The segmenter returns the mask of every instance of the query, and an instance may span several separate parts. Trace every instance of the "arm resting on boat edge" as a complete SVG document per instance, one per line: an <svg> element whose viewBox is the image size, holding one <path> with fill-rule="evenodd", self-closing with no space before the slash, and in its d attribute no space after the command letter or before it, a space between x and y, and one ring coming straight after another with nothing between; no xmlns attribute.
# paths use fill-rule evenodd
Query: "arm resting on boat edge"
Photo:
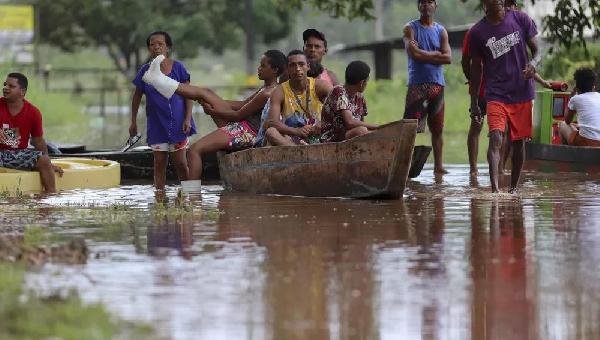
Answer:
<svg viewBox="0 0 600 340"><path fill-rule="evenodd" d="M374 124L368 123L354 118L350 110L342 110L342 114L344 125L348 131L349 130L350 130L357 127L365 127L369 130L374 130L378 128L378 126Z"/></svg>

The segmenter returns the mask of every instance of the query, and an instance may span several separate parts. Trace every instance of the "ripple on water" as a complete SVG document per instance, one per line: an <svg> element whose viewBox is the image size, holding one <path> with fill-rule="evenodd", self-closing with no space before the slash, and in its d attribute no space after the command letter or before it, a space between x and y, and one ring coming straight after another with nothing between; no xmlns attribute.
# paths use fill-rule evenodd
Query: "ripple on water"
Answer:
<svg viewBox="0 0 600 340"><path fill-rule="evenodd" d="M573 338L578 334L600 335L600 308L596 302L600 296L600 272L593 269L600 259L600 186L597 178L577 174L545 175L525 172L519 194L490 194L487 170L481 166L479 177L469 177L467 166L448 166L449 174L437 179L429 167L419 177L410 181L404 200L392 201L324 199L222 193L219 186L204 186L201 201L187 202L196 208L187 211L176 204L176 187L167 187L168 202L156 206L152 186L128 186L107 190L79 190L37 199L0 203L3 212L0 222L27 225L31 221L46 226L59 239L81 234L88 242L92 254L86 266L48 265L28 275L28 284L42 293L75 288L85 301L100 301L126 319L150 322L166 337L223 339L240 338L278 339L293 338L411 338L440 336L457 339L478 339L490 334L512 339L514 334L531 334L537 338Z"/></svg>

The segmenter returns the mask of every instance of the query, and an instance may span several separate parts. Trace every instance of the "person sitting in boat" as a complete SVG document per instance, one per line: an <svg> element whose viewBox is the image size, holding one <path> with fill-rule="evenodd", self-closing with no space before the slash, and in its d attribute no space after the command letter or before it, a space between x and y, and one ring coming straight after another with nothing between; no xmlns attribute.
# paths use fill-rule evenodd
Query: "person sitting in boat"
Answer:
<svg viewBox="0 0 600 340"><path fill-rule="evenodd" d="M4 83L3 90L3 96L0 100L0 167L31 171L35 170L39 171L41 181L45 191L49 193L56 192L54 171L62 177L63 171L60 167L51 164L46 143L43 136L42 116L38 108L24 99L28 86L28 80L26 76L20 73L9 73ZM35 149L27 149L30 141Z"/></svg>
<svg viewBox="0 0 600 340"><path fill-rule="evenodd" d="M186 98L200 101L206 113L226 123L216 130L201 138L190 146L187 154L189 170L189 180L199 180L202 172L202 154L221 150L236 151L252 147L256 141L257 133L259 129L261 112L267 101L278 84L278 78L285 70L287 57L279 50L267 50L261 58L258 70L258 76L264 83L260 89L240 103L223 100L210 89L177 82L156 71L162 60L158 58L152 61L149 71L144 76L144 80L159 90L166 97L176 93Z"/></svg>
<svg viewBox="0 0 600 340"><path fill-rule="evenodd" d="M290 79L277 87L271 95L271 104L268 118L265 124L267 141L271 145L291 145L319 143L321 134L320 117L323 102L332 89L331 85L321 80L307 77L309 66L306 56L302 51L294 50L288 53L287 72Z"/></svg>
<svg viewBox="0 0 600 340"><path fill-rule="evenodd" d="M365 63L361 61L353 61L347 67L345 71L345 84L334 87L331 93L324 102L321 114L322 118L322 131L321 142L338 142L368 133L371 130L377 129L377 125L364 122L364 118L367 114L367 106L363 93L366 88L370 72L369 66Z"/></svg>
<svg viewBox="0 0 600 340"><path fill-rule="evenodd" d="M559 130L562 137L569 145L582 146L589 146L600 147L600 94L596 90L596 86L597 76L591 68L581 68L575 71L574 76L576 86L574 90L575 95L569 100L568 107L568 112L563 122L559 122ZM571 123L576 113L577 115L577 126Z"/></svg>
<svg viewBox="0 0 600 340"><path fill-rule="evenodd" d="M312 69L319 70L314 76L314 78L322 80L333 86L335 86L339 84L335 73L321 65L322 60L327 51L327 41L323 33L313 28L309 28L303 32L304 52Z"/></svg>
<svg viewBox="0 0 600 340"><path fill-rule="evenodd" d="M186 180L188 176L188 167L186 159L186 150L188 146L188 137L196 133L195 126L192 117L193 102L179 95L165 98L153 86L149 86L142 80L143 76L149 68L150 64L144 64L140 69L132 82L135 87L131 105L131 123L129 129L130 136L137 136L137 116L142 97L146 95L147 141L153 153L154 163L154 186L158 193L162 193L165 187L168 158L172 157L179 180ZM156 69L163 76L177 82L189 83L190 75L182 63L169 57L173 44L170 36L167 32L157 31L150 33L146 40L147 49L151 58L155 58L160 55L165 61Z"/></svg>

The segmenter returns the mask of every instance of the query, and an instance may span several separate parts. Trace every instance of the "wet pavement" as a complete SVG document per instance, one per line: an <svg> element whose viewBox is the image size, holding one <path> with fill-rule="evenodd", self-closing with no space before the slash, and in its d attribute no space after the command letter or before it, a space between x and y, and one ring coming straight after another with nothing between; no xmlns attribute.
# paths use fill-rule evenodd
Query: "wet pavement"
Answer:
<svg viewBox="0 0 600 340"><path fill-rule="evenodd" d="M155 204L151 185L124 186L106 191L81 190L40 199L0 200L0 224L4 231L41 225L47 227L54 242L82 235L88 243L90 257L85 265L48 264L28 274L27 285L43 294L76 290L86 302L101 302L122 318L152 323L161 337L181 339L600 339L600 176L585 174L525 174L519 195L491 195L485 168L477 179L468 177L468 166L453 166L444 178L434 178L430 168L410 182L403 201L378 201L262 196L226 193L218 186L205 186L201 201L192 197L179 205L174 187L169 188L167 204Z"/></svg>

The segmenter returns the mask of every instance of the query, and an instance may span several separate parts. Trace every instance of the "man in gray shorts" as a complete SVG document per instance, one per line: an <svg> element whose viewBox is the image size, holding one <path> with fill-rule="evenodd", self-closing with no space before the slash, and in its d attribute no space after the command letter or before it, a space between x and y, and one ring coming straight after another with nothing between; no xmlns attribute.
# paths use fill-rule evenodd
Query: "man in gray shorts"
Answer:
<svg viewBox="0 0 600 340"><path fill-rule="evenodd" d="M42 184L46 192L56 192L54 172L58 172L61 176L63 172L58 166L53 166L48 155L47 145L43 137L42 120L40 111L33 105L24 99L27 90L28 82L27 78L21 73L9 73L3 85L3 95L0 99L0 166L20 170L39 171ZM34 146L35 150L27 149L29 142Z"/></svg>

